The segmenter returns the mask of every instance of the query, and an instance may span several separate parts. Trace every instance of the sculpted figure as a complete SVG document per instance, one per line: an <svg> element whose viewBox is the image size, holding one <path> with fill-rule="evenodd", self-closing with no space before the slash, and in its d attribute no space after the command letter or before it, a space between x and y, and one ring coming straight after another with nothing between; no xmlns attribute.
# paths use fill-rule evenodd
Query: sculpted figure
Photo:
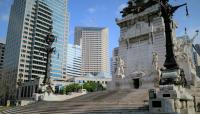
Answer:
<svg viewBox="0 0 200 114"><path fill-rule="evenodd" d="M153 53L153 58L152 63L154 70L158 70L158 54L154 52Z"/></svg>
<svg viewBox="0 0 200 114"><path fill-rule="evenodd" d="M153 53L153 57L152 64L153 68L154 82L154 87L159 87L160 77L161 73L158 66L158 54L154 52Z"/></svg>
<svg viewBox="0 0 200 114"><path fill-rule="evenodd" d="M116 59L117 64L116 68L115 73L117 77L122 78L124 77L124 67L125 65L123 60L121 60L123 59L118 56Z"/></svg>

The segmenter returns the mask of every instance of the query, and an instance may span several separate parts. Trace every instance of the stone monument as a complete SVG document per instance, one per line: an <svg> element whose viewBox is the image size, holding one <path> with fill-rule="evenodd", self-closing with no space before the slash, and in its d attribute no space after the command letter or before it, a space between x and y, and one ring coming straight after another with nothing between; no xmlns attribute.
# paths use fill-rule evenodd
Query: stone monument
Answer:
<svg viewBox="0 0 200 114"><path fill-rule="evenodd" d="M160 113L193 114L195 113L194 106L194 99L191 93L188 92L188 88L194 88L195 84L196 75L191 70L193 65L191 60L190 53L185 52L185 48L189 49L191 47L188 43L182 47L177 47L177 51L175 52L175 47L174 46L176 39L175 31L177 27L175 22L171 19L176 10L183 6L186 6L186 16L188 13L187 4L177 5L179 6L173 6L169 4L169 0L129 0L127 7L123 9L122 14L123 19L116 19L117 24L120 26L121 33L119 43L119 55L124 61L126 65L125 72L125 78L120 81L117 81L118 87L124 87L124 84L128 84L132 83L133 86L126 86L127 88L134 89L140 89L144 88L149 89L149 104L150 112L156 113ZM181 43L179 40L177 43Z"/></svg>
<svg viewBox="0 0 200 114"><path fill-rule="evenodd" d="M116 23L118 24L120 28L119 51L118 55L124 62L126 66L124 70L125 79L120 80L123 86L118 86L123 88L125 87L130 89L151 88L155 86L154 84L155 80L159 78L158 74L156 77L154 76L159 73L159 68L163 67L165 56L166 51L165 44L165 29L164 19L159 16L160 11L160 7L158 3L154 0L153 2L148 0L144 1L137 1L129 0L128 7L124 8L122 12L122 19L116 19ZM173 26L173 31L175 31L176 26Z"/></svg>
<svg viewBox="0 0 200 114"><path fill-rule="evenodd" d="M87 94L87 95L64 102L51 102L46 105L43 102L37 106L32 109L28 109L27 107L21 108L27 111L33 112L28 114L43 113L64 113L62 114L71 113L76 113L95 114L99 113L106 114L120 114L118 113L127 114L195 114L195 107L199 106L197 97L200 97L200 88L196 88L196 81L195 83L196 75L192 71L192 65L189 51L192 45L176 40L175 31L177 27L175 22L172 19L173 14L179 7L187 5L174 6L170 5L168 0L128 0L128 6L123 9L121 19L115 19L120 28L119 51L117 55L115 70L112 83L111 84L111 91L106 91L91 93ZM3 114L21 114L23 111L19 110L9 110ZM180 49L179 45L184 45L184 49Z"/></svg>

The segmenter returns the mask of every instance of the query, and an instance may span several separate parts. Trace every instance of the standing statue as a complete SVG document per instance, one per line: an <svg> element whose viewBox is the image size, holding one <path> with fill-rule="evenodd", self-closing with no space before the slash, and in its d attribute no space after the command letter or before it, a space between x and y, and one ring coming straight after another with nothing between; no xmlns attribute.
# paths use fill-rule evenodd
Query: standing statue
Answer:
<svg viewBox="0 0 200 114"><path fill-rule="evenodd" d="M158 65L158 54L155 52L153 52L153 56L152 63L153 69L154 83L154 87L159 87L160 77L161 72L160 71Z"/></svg>
<svg viewBox="0 0 200 114"><path fill-rule="evenodd" d="M120 13L122 13L122 17L124 17L130 14L137 14L143 11L147 8L153 5L157 4L157 2L153 0L129 0L128 3L128 7L124 8Z"/></svg>
<svg viewBox="0 0 200 114"><path fill-rule="evenodd" d="M117 55L116 60L117 64L115 72L116 77L119 78L124 78L125 76L124 68L125 64L123 60L123 59L118 56Z"/></svg>
<svg viewBox="0 0 200 114"><path fill-rule="evenodd" d="M158 70L158 54L155 52L153 52L153 58L152 62L153 68L154 70Z"/></svg>

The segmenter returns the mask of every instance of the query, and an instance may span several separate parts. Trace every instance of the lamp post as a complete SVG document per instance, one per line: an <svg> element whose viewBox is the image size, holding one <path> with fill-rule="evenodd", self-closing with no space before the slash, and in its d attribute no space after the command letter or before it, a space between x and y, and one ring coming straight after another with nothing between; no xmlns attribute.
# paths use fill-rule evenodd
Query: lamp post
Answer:
<svg viewBox="0 0 200 114"><path fill-rule="evenodd" d="M164 66L166 69L179 69L179 66L176 61L173 48L174 47L173 43L172 28L173 30L172 25L173 23L172 18L172 17L176 10L183 6L187 5L186 3L181 5L175 6L171 6L168 2L170 1L168 0L160 0L159 4L160 2L161 16L163 17L165 25L165 29L166 41L166 57L165 61ZM188 11L187 14L188 16Z"/></svg>
<svg viewBox="0 0 200 114"><path fill-rule="evenodd" d="M55 47L52 47L53 44L55 40L55 36L53 35L52 30L53 29L52 26L49 28L49 33L47 35L45 41L46 39L47 47L46 45L45 49L47 56L45 57L47 57L46 61L46 65L45 76L43 82L43 86L47 86L46 89L47 92L49 93L53 92L53 90L51 86L50 74L51 60L51 55L54 51L55 53Z"/></svg>
<svg viewBox="0 0 200 114"><path fill-rule="evenodd" d="M19 88L23 85L22 84L23 79L22 81L23 74L21 72L19 75L19 79L17 83L17 93L16 97L17 95L15 103L18 103L18 101L20 98L21 88Z"/></svg>

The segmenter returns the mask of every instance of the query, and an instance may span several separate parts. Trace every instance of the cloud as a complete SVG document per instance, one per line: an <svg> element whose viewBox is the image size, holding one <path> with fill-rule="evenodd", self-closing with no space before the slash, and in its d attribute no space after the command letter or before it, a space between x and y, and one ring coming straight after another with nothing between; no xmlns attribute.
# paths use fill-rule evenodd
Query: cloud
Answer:
<svg viewBox="0 0 200 114"><path fill-rule="evenodd" d="M89 26L94 27L98 26L97 21L95 17L87 16L86 18L81 21L81 25L84 26Z"/></svg>
<svg viewBox="0 0 200 114"><path fill-rule="evenodd" d="M124 4L119 5L117 9L116 14L118 17L122 17L121 16L120 12L126 7L127 7L127 3L122 3Z"/></svg>
<svg viewBox="0 0 200 114"><path fill-rule="evenodd" d="M194 28L190 28L187 32L187 33L190 37L192 39L196 34L196 30L200 30L200 27L192 27ZM199 34L196 38L194 42L194 43L197 42L199 43L200 42L199 38L200 32Z"/></svg>
<svg viewBox="0 0 200 114"><path fill-rule="evenodd" d="M6 38L0 38L0 43L5 43L6 42Z"/></svg>
<svg viewBox="0 0 200 114"><path fill-rule="evenodd" d="M96 12L96 8L92 7L91 7L87 9L88 12L92 14Z"/></svg>
<svg viewBox="0 0 200 114"><path fill-rule="evenodd" d="M3 21L8 21L9 19L9 15L7 14L2 14L4 15L0 15L0 20Z"/></svg>

